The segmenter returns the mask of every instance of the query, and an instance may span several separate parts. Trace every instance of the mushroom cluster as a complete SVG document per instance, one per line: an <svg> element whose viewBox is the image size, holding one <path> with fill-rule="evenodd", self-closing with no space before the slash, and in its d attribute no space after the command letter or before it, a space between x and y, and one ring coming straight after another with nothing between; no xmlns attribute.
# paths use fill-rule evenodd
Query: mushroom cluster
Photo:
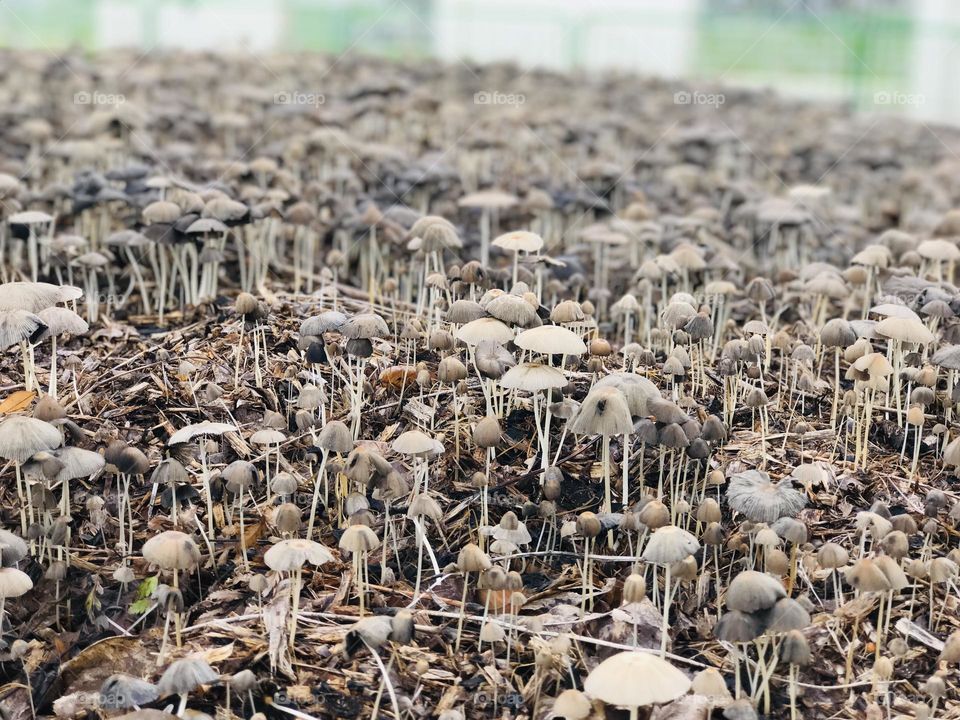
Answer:
<svg viewBox="0 0 960 720"><path fill-rule="evenodd" d="M766 92L731 91L720 109L674 102L675 84L629 76L585 77L512 67L319 58L113 51L94 56L0 53L0 500L0 651L4 716L224 717L568 717L798 718L957 717L960 646L960 381L960 179L956 131L854 116L839 108L786 101ZM527 101L514 107L473 101L487 87L509 88ZM112 82L119 105L75 103L74 96ZM299 103L316 86L324 102Z"/></svg>

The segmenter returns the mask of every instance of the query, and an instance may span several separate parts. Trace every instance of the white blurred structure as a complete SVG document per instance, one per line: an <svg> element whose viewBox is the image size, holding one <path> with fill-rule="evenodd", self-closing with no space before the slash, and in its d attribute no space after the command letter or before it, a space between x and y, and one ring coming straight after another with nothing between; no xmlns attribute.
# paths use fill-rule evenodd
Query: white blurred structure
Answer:
<svg viewBox="0 0 960 720"><path fill-rule="evenodd" d="M960 93L958 89L957 79L960 74L960 45L956 32L960 25L960 3L956 0L919 0L915 5L916 35L923 40L915 43L912 56L911 77L913 92L917 95L915 107L909 112L913 117L960 125Z"/></svg>
<svg viewBox="0 0 960 720"><path fill-rule="evenodd" d="M189 48L193 49L266 52L281 46L285 24L285 3L281 0L209 0L199 3L171 3L153 2L146 4L124 0L99 0L96 6L96 42L99 47Z"/></svg>
<svg viewBox="0 0 960 720"><path fill-rule="evenodd" d="M444 59L467 58L478 61L512 60L526 66L568 69L572 63L587 69L612 68L635 69L652 74L675 76L684 74L694 49L697 16L701 0L486 0L435 0L433 24L437 55Z"/></svg>

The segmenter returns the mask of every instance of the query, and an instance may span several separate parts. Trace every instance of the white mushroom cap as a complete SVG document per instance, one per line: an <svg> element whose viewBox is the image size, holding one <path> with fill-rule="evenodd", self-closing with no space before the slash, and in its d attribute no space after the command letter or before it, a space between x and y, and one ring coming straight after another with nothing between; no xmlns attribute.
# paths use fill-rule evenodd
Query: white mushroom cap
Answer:
<svg viewBox="0 0 960 720"><path fill-rule="evenodd" d="M170 529L151 538L144 543L142 550L143 557L148 561L162 568L182 570L190 569L198 564L200 557L200 552L193 538L185 533Z"/></svg>
<svg viewBox="0 0 960 720"><path fill-rule="evenodd" d="M668 525L659 528L652 534L643 554L643 559L649 562L659 564L672 564L685 559L699 550L700 545L696 538L690 533L677 526Z"/></svg>
<svg viewBox="0 0 960 720"><path fill-rule="evenodd" d="M320 565L333 561L334 557L326 547L315 541L297 538L293 538L279 541L264 553L264 563L272 570L280 572L290 572L298 569L308 562L313 565Z"/></svg>
<svg viewBox="0 0 960 720"><path fill-rule="evenodd" d="M33 587L33 583L30 577L22 571L16 568L11 568L5 567L0 569L0 598L13 598L22 596Z"/></svg>
<svg viewBox="0 0 960 720"><path fill-rule="evenodd" d="M544 242L542 237L535 233L527 231L512 231L503 234L494 239L491 244L497 247L515 252L537 252L542 249Z"/></svg>
<svg viewBox="0 0 960 720"><path fill-rule="evenodd" d="M920 320L902 317L888 317L878 322L874 329L878 335L907 343L928 344L934 340L934 335Z"/></svg>
<svg viewBox="0 0 960 720"><path fill-rule="evenodd" d="M556 368L538 363L522 363L507 370L498 382L504 389L517 389L532 392L536 392L553 388L561 388L567 385L567 379L563 372Z"/></svg>
<svg viewBox="0 0 960 720"><path fill-rule="evenodd" d="M232 424L207 421L186 426L175 432L168 440L168 445L174 445L188 442L196 437L204 435L220 435L229 432L238 432L238 428Z"/></svg>
<svg viewBox="0 0 960 720"><path fill-rule="evenodd" d="M53 449L60 445L61 441L60 432L50 424L34 418L16 415L7 418L0 425L0 457L19 463L23 463L40 451Z"/></svg>
<svg viewBox="0 0 960 720"><path fill-rule="evenodd" d="M426 434L419 430L413 429L403 433L394 440L391 444L391 448L396 452L408 455L425 455L434 452L435 448L435 441Z"/></svg>
<svg viewBox="0 0 960 720"><path fill-rule="evenodd" d="M692 683L684 674L668 662L653 654L636 651L627 651L611 656L595 668L586 679L584 686L585 693L607 704L626 708L639 707L670 702L688 692Z"/></svg>
<svg viewBox="0 0 960 720"><path fill-rule="evenodd" d="M0 284L0 310L25 310L35 313L61 302L79 298L82 294L81 289L71 286L60 286L39 282L11 282Z"/></svg>
<svg viewBox="0 0 960 720"><path fill-rule="evenodd" d="M485 340L490 340L502 344L513 340L514 334L510 327L504 323L493 318L483 317L465 324L456 331L456 338L470 346L474 346Z"/></svg>
<svg viewBox="0 0 960 720"><path fill-rule="evenodd" d="M54 306L39 311L37 315L47 327L43 337L58 336L62 334L79 335L86 333L89 329L88 323L75 312L67 308Z"/></svg>
<svg viewBox="0 0 960 720"><path fill-rule="evenodd" d="M550 325L544 325L521 332L516 338L515 344L522 349L543 354L582 355L587 351L587 347L580 336L566 328Z"/></svg>

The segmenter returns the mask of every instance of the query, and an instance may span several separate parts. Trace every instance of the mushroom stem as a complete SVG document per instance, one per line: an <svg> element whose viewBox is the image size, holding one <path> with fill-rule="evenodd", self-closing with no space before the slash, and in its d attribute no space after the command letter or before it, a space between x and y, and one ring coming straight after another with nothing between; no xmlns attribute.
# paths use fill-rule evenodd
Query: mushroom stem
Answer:
<svg viewBox="0 0 960 720"><path fill-rule="evenodd" d="M14 462L16 478L16 484L18 499L18 504L21 523L21 537L27 537L27 517L26 510L25 495L29 496L29 493L25 493L25 484L22 477L21 466L20 462ZM0 618L2 618L2 613L0 613Z"/></svg>
<svg viewBox="0 0 960 720"><path fill-rule="evenodd" d="M583 550L583 564L581 570L581 616L585 615L587 606L588 586L588 574L590 559L589 554L590 538L585 536Z"/></svg>
<svg viewBox="0 0 960 720"><path fill-rule="evenodd" d="M797 683L798 665L791 663L789 666L789 692L791 715L791 720L796 720L797 714L796 695L797 697Z"/></svg>
<svg viewBox="0 0 960 720"><path fill-rule="evenodd" d="M740 675L740 665L739 661L740 653L739 645L733 652L732 655L734 662L735 696L734 694L735 699L740 699L742 692L742 687Z"/></svg>
<svg viewBox="0 0 960 720"><path fill-rule="evenodd" d="M910 479L912 482L916 475L919 457L921 441L922 425L915 426L916 427L912 461ZM905 431L905 437L909 430L909 426Z"/></svg>
<svg viewBox="0 0 960 720"><path fill-rule="evenodd" d="M21 340L20 344L24 373L24 389L30 392L33 388L34 380L30 358L30 354L26 340Z"/></svg>
<svg viewBox="0 0 960 720"><path fill-rule="evenodd" d="M605 434L602 437L602 461L604 476L605 493L604 510L608 513L612 512L612 495L610 465L610 436ZM608 547L613 548L615 543L612 528L607 534Z"/></svg>
<svg viewBox="0 0 960 720"><path fill-rule="evenodd" d="M669 564L665 565L665 582L664 595L663 618L661 632L661 642L660 653L661 659L665 657L668 639L669 619L669 610L671 599L671 568Z"/></svg>
<svg viewBox="0 0 960 720"><path fill-rule="evenodd" d="M416 538L418 551L417 564L417 573L413 597L413 604L419 599L422 571L424 537L426 526L425 521L422 527L418 520L414 519Z"/></svg>
<svg viewBox="0 0 960 720"><path fill-rule="evenodd" d="M297 616L299 605L300 586L302 581L302 567L294 570L294 576L291 581L291 612L289 638L289 643L292 650L295 646L295 639L297 628Z"/></svg>
<svg viewBox="0 0 960 720"><path fill-rule="evenodd" d="M460 421L459 410L456 387L456 380L451 384L452 390L452 403L454 414L454 427L455 449L455 462L459 464L460 454Z"/></svg>
<svg viewBox="0 0 960 720"><path fill-rule="evenodd" d="M486 268L489 264L489 252L491 229L491 223L490 210L485 207L482 211L480 221L481 246L480 261L481 265Z"/></svg>
<svg viewBox="0 0 960 720"><path fill-rule="evenodd" d="M57 398L57 338L55 334L51 336L51 368L48 383L48 394L55 399Z"/></svg>
<svg viewBox="0 0 960 720"><path fill-rule="evenodd" d="M461 600L461 605L457 628L457 634L454 651L455 653L459 651L461 641L462 631L465 614L465 606L469 582L469 571L466 571L464 577L464 582Z"/></svg>
<svg viewBox="0 0 960 720"><path fill-rule="evenodd" d="M245 570L249 571L249 561L247 555L247 550L244 526L244 513L243 492L241 488L241 492L239 498L239 537L241 549L241 555L244 567ZM308 533L308 539L310 537Z"/></svg>
<svg viewBox="0 0 960 720"><path fill-rule="evenodd" d="M235 348L234 387L238 387L241 362L243 357L243 352L245 329L245 323L242 318L239 323L240 327L240 333L239 340Z"/></svg>
<svg viewBox="0 0 960 720"><path fill-rule="evenodd" d="M622 503L625 509L629 503L629 473L630 443L628 435L625 433L623 437L622 480L623 484L622 493Z"/></svg>
<svg viewBox="0 0 960 720"><path fill-rule="evenodd" d="M205 440L201 440L200 445L200 455L202 470L202 477L204 488L206 493L207 509L207 517L208 533L209 537L214 538L214 528L213 505L212 491L206 457L206 447ZM210 558L216 563L215 558Z"/></svg>
<svg viewBox="0 0 960 720"><path fill-rule="evenodd" d="M166 615L164 623L164 627L161 645L156 664L158 668L163 665L169 638L169 626L172 613L172 607L168 604Z"/></svg>
<svg viewBox="0 0 960 720"><path fill-rule="evenodd" d="M788 597L792 595L792 591L796 581L797 571L797 565L798 547L794 542L791 546L790 559L790 569L786 591Z"/></svg>
<svg viewBox="0 0 960 720"><path fill-rule="evenodd" d="M326 449L321 450L322 459L316 477L311 505L311 509L306 536L308 540L312 539L315 519L321 485L324 490L324 504L327 505L327 498L328 492L325 471L325 467L330 451Z"/></svg>
<svg viewBox="0 0 960 720"><path fill-rule="evenodd" d="M362 551L355 554L356 567L355 574L355 579L357 584L357 588L359 605L359 615L362 617L365 611L365 592L366 588L364 575L365 561L365 555Z"/></svg>

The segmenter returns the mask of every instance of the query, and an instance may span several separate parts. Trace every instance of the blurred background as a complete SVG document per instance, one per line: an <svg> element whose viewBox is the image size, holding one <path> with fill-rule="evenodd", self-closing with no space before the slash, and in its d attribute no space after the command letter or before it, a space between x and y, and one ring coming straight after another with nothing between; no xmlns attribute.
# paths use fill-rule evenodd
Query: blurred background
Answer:
<svg viewBox="0 0 960 720"><path fill-rule="evenodd" d="M768 87L786 95L842 101L862 112L904 114L926 121L953 124L960 122L960 99L955 80L960 72L960 0L575 0L0 0L0 47L49 49L134 47L144 50L178 48L268 53L274 50L372 54L401 59L428 58L485 62L511 60L527 66L596 71L628 71L732 85Z"/></svg>

